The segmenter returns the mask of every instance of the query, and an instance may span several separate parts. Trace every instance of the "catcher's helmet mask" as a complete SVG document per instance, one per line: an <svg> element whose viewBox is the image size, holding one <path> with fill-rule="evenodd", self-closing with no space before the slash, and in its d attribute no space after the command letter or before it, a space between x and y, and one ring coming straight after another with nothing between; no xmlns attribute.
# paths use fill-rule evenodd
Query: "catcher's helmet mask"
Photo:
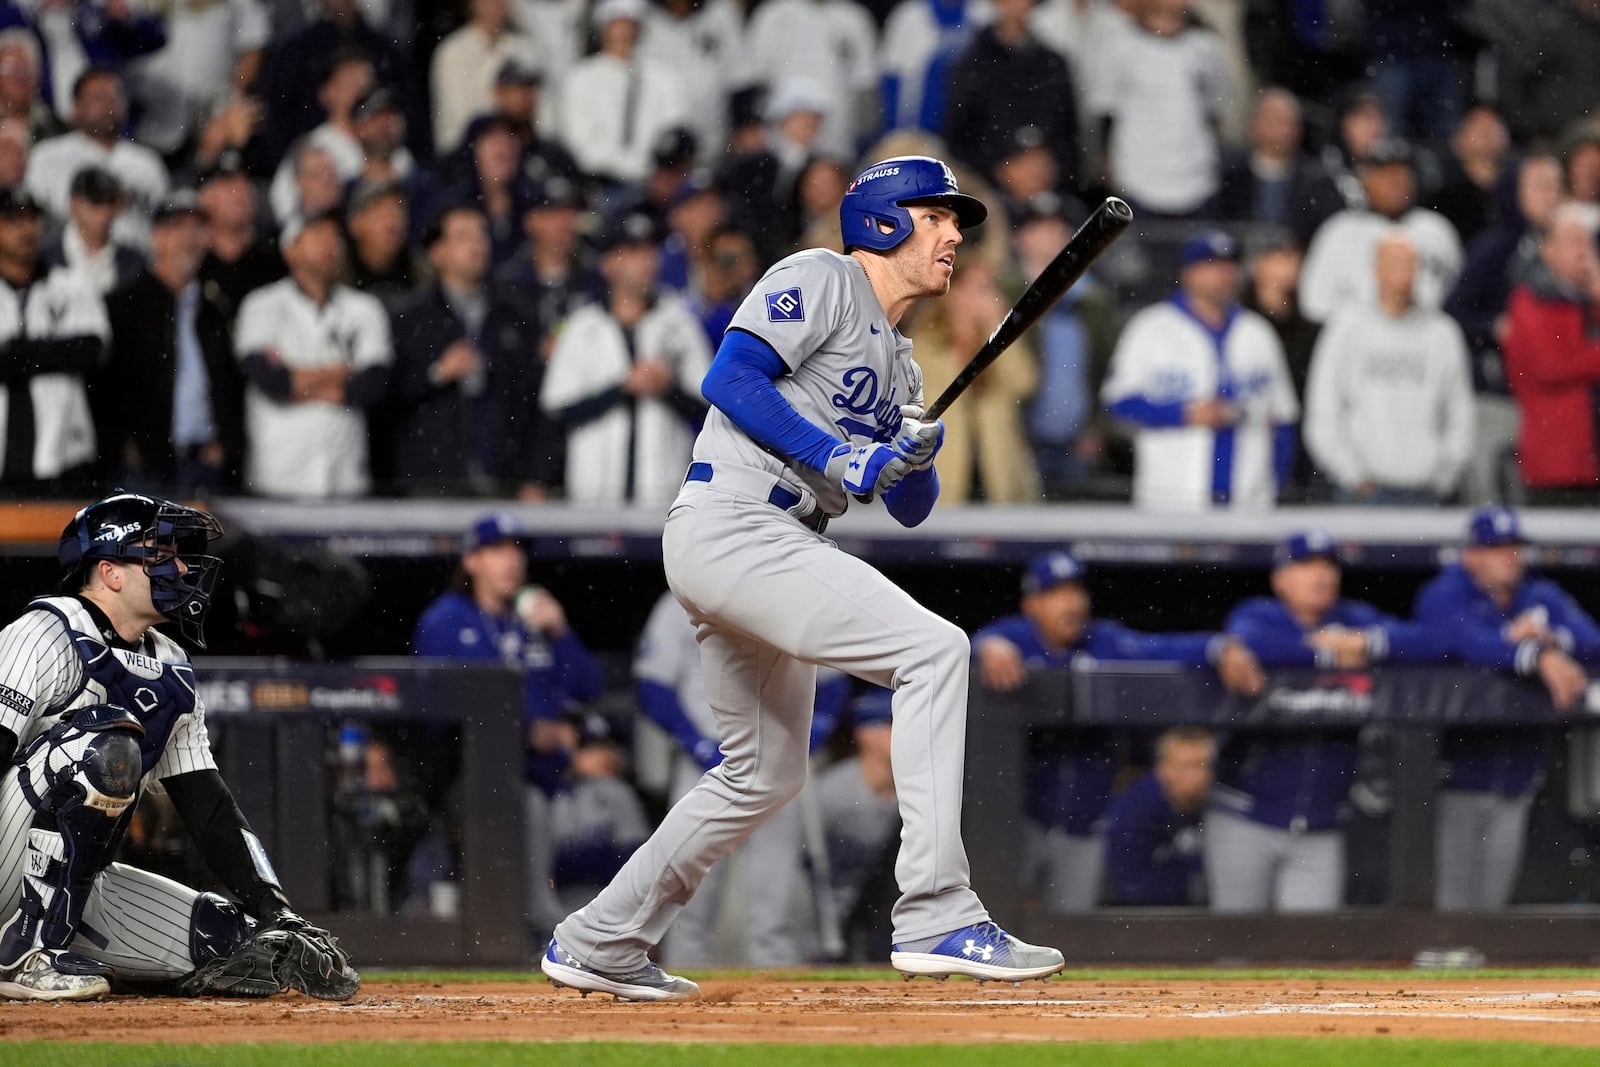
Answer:
<svg viewBox="0 0 1600 1067"><path fill-rule="evenodd" d="M57 554L63 570L60 586L62 592L78 592L87 577L87 571L97 560L140 564L149 581L153 606L164 618L175 623L183 636L199 648L205 648L203 627L221 558L207 553L209 542L223 535L220 523L207 512L164 499L136 493L118 492L82 508L63 530Z"/></svg>
<svg viewBox="0 0 1600 1067"><path fill-rule="evenodd" d="M931 203L954 211L962 230L981 224L987 217L987 207L977 198L961 192L951 168L940 160L921 155L887 158L867 168L850 183L841 203L841 227L845 252L859 248L888 253L911 235L915 224L908 207Z"/></svg>

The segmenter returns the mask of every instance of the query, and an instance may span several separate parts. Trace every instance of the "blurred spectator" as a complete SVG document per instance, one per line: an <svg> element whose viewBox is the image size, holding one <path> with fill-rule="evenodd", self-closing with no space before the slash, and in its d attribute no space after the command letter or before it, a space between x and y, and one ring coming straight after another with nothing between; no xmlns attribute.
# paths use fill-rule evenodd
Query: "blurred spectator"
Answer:
<svg viewBox="0 0 1600 1067"><path fill-rule="evenodd" d="M1418 253L1418 272L1414 295L1417 305L1431 310L1440 307L1459 275L1463 259L1462 245L1451 223L1437 212L1415 205L1416 187L1410 147L1403 142L1388 140L1375 143L1357 165L1366 204L1338 212L1319 227L1308 248L1302 270L1300 290L1302 308L1307 317L1321 324L1343 306L1374 301L1376 280L1371 267L1376 246L1396 224L1410 237Z"/></svg>
<svg viewBox="0 0 1600 1067"><path fill-rule="evenodd" d="M101 365L109 332L104 303L93 290L47 273L39 255L42 228L41 209L24 188L0 189L0 337L9 371L0 383L0 403L4 412L4 428L0 438L0 486L8 496L86 496L97 452L96 434L83 380Z"/></svg>
<svg viewBox="0 0 1600 1067"><path fill-rule="evenodd" d="M166 168L155 151L122 137L127 115L127 103L119 76L104 67L89 67L79 77L73 89L72 131L37 143L29 156L26 183L32 196L58 220L66 217L71 183L78 171L89 165L99 165L115 176L127 197L125 208L117 218L112 235L140 247L147 247L149 214L166 196L170 182Z"/></svg>
<svg viewBox="0 0 1600 1067"><path fill-rule="evenodd" d="M1248 730L1233 734L1222 747L1210 807L1204 818L1206 869L1211 908L1223 913L1331 911L1341 906L1345 884L1344 822L1358 766L1355 729L1323 728L1273 732ZM1399 621L1358 600L1340 599L1340 563L1335 545L1325 532L1312 530L1294 533L1279 546L1271 579L1273 596L1248 599L1230 612L1225 631L1244 643L1265 667L1316 667L1358 670L1380 662L1440 662L1448 647L1431 629Z"/></svg>
<svg viewBox="0 0 1600 1067"><path fill-rule="evenodd" d="M539 349L541 357L547 359L554 336L549 333L601 288L589 246L580 239L580 220L584 204L577 186L572 181L554 176L533 189L523 211L522 225L526 240L518 254L495 271L496 280L520 292L536 308L536 318L546 332Z"/></svg>
<svg viewBox="0 0 1600 1067"><path fill-rule="evenodd" d="M0 119L0 187L19 186L23 184L30 145L27 127L18 120Z"/></svg>
<svg viewBox="0 0 1600 1067"><path fill-rule="evenodd" d="M162 17L116 0L45 0L41 2L7 6L0 14L6 24L22 23L34 32L44 51L41 62L45 98L63 118L70 117L75 108L76 82L87 69L101 67L121 75L130 59L159 50L167 39Z"/></svg>
<svg viewBox="0 0 1600 1067"><path fill-rule="evenodd" d="M956 102L950 91L951 73L991 14L974 0L898 0L884 23L879 41L878 65L881 72L883 124L885 128L918 127L936 133L943 132ZM1027 32L1023 23L1027 8L1021 5L1012 19L1012 31L1018 38ZM1004 0L996 13L1004 18ZM992 91L1001 92L1001 87L991 83ZM1047 91L1041 85L1035 91Z"/></svg>
<svg viewBox="0 0 1600 1067"><path fill-rule="evenodd" d="M158 209L152 220L152 263L137 278L113 291L106 301L111 333L110 353L105 367L89 379L89 397L94 410L105 467L119 485L183 497L238 486L244 449L244 379L235 355L225 310L197 279L206 248L205 218L193 194L180 194Z"/></svg>
<svg viewBox="0 0 1600 1067"><path fill-rule="evenodd" d="M778 205L791 202L800 175L810 161L826 154L821 138L826 116L827 98L820 85L811 79L797 76L779 83L773 87L766 109L769 130L766 140L767 149L777 162L770 191L773 202Z"/></svg>
<svg viewBox="0 0 1600 1067"><path fill-rule="evenodd" d="M1180 251L1179 290L1170 299L1135 313L1118 342L1101 396L1111 414L1136 426L1133 504L1144 508L1197 511L1214 505L1258 509L1272 507L1290 471L1300 410L1278 338L1264 318L1237 305L1239 247L1227 234L1211 230L1188 240Z"/></svg>
<svg viewBox="0 0 1600 1067"><path fill-rule="evenodd" d="M631 854L649 837L651 826L638 795L624 777L624 760L607 720L597 713L568 717L575 720L576 745L559 790L553 796L550 808L550 830L554 846L549 868L557 899L564 913L586 905L616 875Z"/></svg>
<svg viewBox="0 0 1600 1067"><path fill-rule="evenodd" d="M1359 85L1344 93L1340 98L1333 137L1322 145L1315 162L1304 170L1292 193L1289 221L1302 247L1306 246L1325 221L1344 209L1366 206L1366 195L1356 171L1357 161L1364 159L1375 144L1388 137L1389 124L1378 97L1367 87Z"/></svg>
<svg viewBox="0 0 1600 1067"><path fill-rule="evenodd" d="M440 213L460 204L472 204L482 212L489 228L492 265L497 266L510 260L523 242L523 212L533 193L533 183L522 173L520 152L521 146L508 122L496 116L487 116L472 123L470 146L471 170L459 181L435 193L419 219L413 219L413 225L426 226Z"/></svg>
<svg viewBox="0 0 1600 1067"><path fill-rule="evenodd" d="M485 115L477 116L474 123L493 116L504 122L519 142L523 175L536 185L559 178L576 185L582 181L582 174L575 159L557 139L540 135L539 128L541 75L513 60L503 63L494 88L495 107ZM469 131L457 154L468 153L473 139Z"/></svg>
<svg viewBox="0 0 1600 1067"><path fill-rule="evenodd" d="M658 6L653 5L645 19L638 53L670 67L683 75L690 104L690 120L699 148L699 164L710 165L721 159L727 149L729 97L750 80L744 37L744 7L733 0L663 0Z"/></svg>
<svg viewBox="0 0 1600 1067"><path fill-rule="evenodd" d="M1479 0L1471 9L1482 37L1492 42L1498 62L1497 80L1507 119L1518 139L1555 139L1568 123L1591 112L1600 96L1600 68L1592 60L1600 51L1600 7L1591 0L1558 0L1532 5L1511 0Z"/></svg>
<svg viewBox="0 0 1600 1067"><path fill-rule="evenodd" d="M1269 235L1255 246L1247 261L1245 289L1241 306L1262 316L1277 335L1298 402L1303 410L1312 355L1319 328L1304 316L1299 307L1298 288L1303 254L1289 230ZM1313 466L1302 437L1297 440L1287 486L1290 497L1303 496L1312 490L1315 479Z"/></svg>
<svg viewBox="0 0 1600 1067"><path fill-rule="evenodd" d="M709 243L709 251L703 275L703 284L693 303L713 350L718 346L739 304L750 291L761 272L761 264L753 239L744 230L725 224L713 231Z"/></svg>
<svg viewBox="0 0 1600 1067"><path fill-rule="evenodd" d="M1042 494L1023 421L1023 403L1036 392L1040 371L1028 337L1014 342L1004 362L998 361L979 376L942 416L946 440L937 460L941 505L956 506L980 498L994 504L1036 503ZM1014 300L1001 289L995 266L980 258L959 258L945 299L921 305L913 328L918 340L913 356L922 371L924 397L938 397L1005 316Z"/></svg>
<svg viewBox="0 0 1600 1067"><path fill-rule="evenodd" d="M67 222L55 239L47 244L43 253L44 263L51 271L62 271L73 284L84 286L103 296L113 289L130 281L144 269L145 258L138 250L112 239L113 222L124 206L124 195L114 176L97 165L82 168L73 178L69 193Z"/></svg>
<svg viewBox="0 0 1600 1067"><path fill-rule="evenodd" d="M643 0L602 0L593 7L592 19L599 36L600 51L575 63L562 85L558 107L560 137L585 174L609 186L641 181L649 172L651 147L662 133L691 121L690 87L683 73L637 51L642 24L650 6Z"/></svg>
<svg viewBox="0 0 1600 1067"><path fill-rule="evenodd" d="M1450 140L1450 153L1446 159L1442 186L1432 194L1432 206L1454 226L1462 243L1467 245L1498 220L1510 151L1510 142L1506 128L1498 113L1488 105L1476 105L1464 115Z"/></svg>
<svg viewBox="0 0 1600 1067"><path fill-rule="evenodd" d="M527 584L527 559L520 540L527 535L513 515L502 513L480 517L465 533L461 560L449 589L432 602L417 621L411 648L416 655L470 661L497 661L522 673L525 801L525 826L529 835L529 921L536 927L552 927L565 913L551 892L549 864L554 852L549 799L561 789L562 777L575 758L581 737L567 714L600 697L604 685L601 669L569 624L561 603L545 589Z"/></svg>
<svg viewBox="0 0 1600 1067"><path fill-rule="evenodd" d="M1023 126L1014 130L1007 141L1000 146L991 174L1008 215L1015 216L1026 214L1030 205L1040 198L1053 198L1060 203L1061 172L1055 147L1047 142L1044 131L1035 126Z"/></svg>
<svg viewBox="0 0 1600 1067"><path fill-rule="evenodd" d="M1450 501L1469 459L1473 440L1474 414L1468 353L1459 325L1441 310L1418 307L1413 297L1418 254L1406 233L1397 229L1379 241L1372 266L1378 286L1376 303L1349 303L1332 314L1316 342L1305 399L1303 427L1306 445L1321 472L1335 485L1342 503L1427 506Z"/></svg>
<svg viewBox="0 0 1600 1067"><path fill-rule="evenodd" d="M582 307L571 315L557 337L539 400L541 408L563 427L567 440L564 486L569 499L587 503L667 503L677 492L689 463L693 439L707 407L699 391L712 354L700 324L681 299L660 289L658 237L647 215L630 214L612 223L602 236L600 272L606 284L605 302Z"/></svg>
<svg viewBox="0 0 1600 1067"><path fill-rule="evenodd" d="M1297 181L1305 181L1304 172L1310 163L1303 151L1300 101L1282 88L1268 88L1259 93L1250 123L1248 148L1228 151L1223 159L1216 215L1231 221L1289 224Z"/></svg>
<svg viewBox="0 0 1600 1067"><path fill-rule="evenodd" d="M208 250L200 268L200 280L208 295L217 300L231 329L244 296L283 277L286 269L275 242L257 233L258 199L255 186L236 153L226 153L200 177L198 196L207 227Z"/></svg>
<svg viewBox="0 0 1600 1067"><path fill-rule="evenodd" d="M1099 82L1101 67L1114 37L1131 31L1132 21L1123 4L1112 0L1041 0L1029 13L1029 28L1044 45L1067 59L1074 82L1073 98L1077 106L1076 124L1079 129L1089 129L1092 116L1087 111L1093 88Z"/></svg>
<svg viewBox="0 0 1600 1067"><path fill-rule="evenodd" d="M808 92L817 93L822 120L816 149L835 158L854 159L861 140L874 132L878 124L878 28L870 12L855 0L766 0L752 11L747 29L750 71L768 90L775 109L791 79L806 78Z"/></svg>
<svg viewBox="0 0 1600 1067"><path fill-rule="evenodd" d="M1146 215L1193 217L1208 212L1219 187L1220 164L1217 123L1229 102L1224 50L1216 33L1189 18L1188 0L1143 0L1133 8L1135 24L1131 32L1112 36L1090 98L1089 112L1094 116L1104 150L1109 184Z"/></svg>
<svg viewBox="0 0 1600 1067"><path fill-rule="evenodd" d="M1600 203L1600 127L1584 121L1573 128L1560 141L1559 154L1562 162L1567 194L1571 199L1587 203Z"/></svg>
<svg viewBox="0 0 1600 1067"><path fill-rule="evenodd" d="M415 162L406 145L406 120L395 93L386 87L377 86L365 92L350 111L354 134L361 151L361 167L357 176L373 180L407 180L412 178Z"/></svg>
<svg viewBox="0 0 1600 1067"><path fill-rule="evenodd" d="M263 131L268 165L276 165L294 143L328 117L319 93L328 74L342 55L363 54L370 62L373 83L391 87L399 96L413 150L425 152L431 145L430 120L415 80L416 65L365 21L359 0L307 0L306 8L312 15L301 28L281 27L263 61L258 95L270 105Z"/></svg>
<svg viewBox="0 0 1600 1067"><path fill-rule="evenodd" d="M460 205L447 209L430 224L424 243L436 281L412 294L394 313L395 359L390 386L395 485L408 494L516 494L525 499L542 499L561 473L554 467L559 437L538 410L538 394L544 366L532 342L544 332L531 306L489 280L489 243L484 217L474 205Z"/></svg>
<svg viewBox="0 0 1600 1067"><path fill-rule="evenodd" d="M813 788L824 830L833 909L849 937L852 931L871 925L884 925L882 916L873 924L867 913L875 903L867 897L868 889L885 864L892 865L899 834L900 820L890 755L892 735L891 691L872 686L851 704L854 752L815 775ZM874 955L847 943L848 957L854 959L870 958Z"/></svg>
<svg viewBox="0 0 1600 1067"><path fill-rule="evenodd" d="M66 127L49 103L41 98L41 54L38 39L28 30L18 25L0 31L0 118L21 123L28 133L25 143L33 143L63 132Z"/></svg>
<svg viewBox="0 0 1600 1067"><path fill-rule="evenodd" d="M129 92L137 105L134 138L170 157L188 145L213 110L228 103L231 92L252 87L259 72L262 54L271 36L271 15L261 0L186 0L162 7L167 42L159 51L135 61L128 68Z"/></svg>
<svg viewBox="0 0 1600 1067"><path fill-rule="evenodd" d="M669 200L666 216L667 232L661 248L661 284L691 299L701 291L711 235L724 220L724 208L720 193L707 179L697 176L683 181Z"/></svg>
<svg viewBox="0 0 1600 1067"><path fill-rule="evenodd" d="M1047 310L1031 336L1038 354L1039 384L1026 413L1028 433L1046 499L1064 499L1078 496L1100 465L1105 441L1097 398L1107 370L1114 341L1114 306L1110 292L1091 275L1087 275ZM1051 194L1045 194L1018 223L1014 246L1023 277L1031 283L1067 242L1072 232L1068 219L1057 210Z"/></svg>
<svg viewBox="0 0 1600 1067"><path fill-rule="evenodd" d="M1217 33L1223 48L1226 92L1218 117L1218 126L1221 139L1228 146L1238 147L1246 142L1251 108L1251 101L1258 84L1251 67L1246 38L1247 9L1252 0L1189 0L1191 18Z"/></svg>
<svg viewBox="0 0 1600 1067"><path fill-rule="evenodd" d="M761 967L792 966L805 960L804 940L792 921L788 898L794 887L807 881L804 869L804 801L797 799L755 830L740 848L745 870L759 873L747 880L746 913L739 925L744 931L739 957L725 961L715 949L716 932L727 895L727 865L714 867L674 923L664 948L674 966L695 968L722 963ZM679 743L668 799L673 804L723 759L718 746L719 725L706 693L695 623L670 591L657 599L643 632L633 666L638 702L649 719ZM830 678L819 682L816 710L811 724L810 747L814 751L831 736L849 689L849 677L829 671Z"/></svg>
<svg viewBox="0 0 1600 1067"><path fill-rule="evenodd" d="M1593 394L1600 377L1600 258L1595 247L1598 209L1585 203L1558 206L1540 243L1540 257L1511 293L1504 347L1507 377L1522 414L1516 451L1528 504L1548 506L1588 507L1600 502L1600 443Z"/></svg>
<svg viewBox="0 0 1600 1067"><path fill-rule="evenodd" d="M1011 132L1029 127L1039 130L1041 143L1051 146L1057 168L1057 189L1075 189L1083 173L1079 159L1080 129L1073 72L1064 58L1040 41L1029 26L1034 0L998 0L993 23L979 30L969 46L950 65L949 104L942 129L945 139L965 162L984 174L992 174L1006 153Z"/></svg>
<svg viewBox="0 0 1600 1067"><path fill-rule="evenodd" d="M303 219L336 213L342 205L344 182L330 153L308 139L298 144L284 162L291 180L286 196L280 197L276 179L268 193L280 230L286 230Z"/></svg>
<svg viewBox="0 0 1600 1067"><path fill-rule="evenodd" d="M293 215L292 196L302 158L309 148L319 149L326 154L340 185L355 180L362 174L366 156L356 133L354 114L355 107L376 85L372 62L366 52L344 51L332 55L318 90L318 100L327 118L293 144L275 171L268 194L275 216L281 221Z"/></svg>
<svg viewBox="0 0 1600 1067"><path fill-rule="evenodd" d="M1458 563L1447 566L1418 593L1415 612L1418 623L1435 627L1463 663L1537 679L1548 689L1553 704L1561 713L1577 709L1589 682L1583 664L1600 663L1600 627L1575 601L1551 581L1527 574L1522 530L1517 514L1495 505L1473 513ZM1435 907L1442 911L1500 912L1509 903L1522 862L1529 812L1550 757L1550 731L1526 723L1503 728L1446 730L1439 741L1444 774L1435 802Z"/></svg>
<svg viewBox="0 0 1600 1067"><path fill-rule="evenodd" d="M383 400L393 353L388 319L379 300L340 283L344 254L341 230L333 216L322 215L291 223L283 232L282 249L289 273L286 278L248 294L239 310L234 343L246 375L247 489L263 495L294 498L338 498L364 495L370 488L366 412Z"/></svg>
<svg viewBox="0 0 1600 1067"><path fill-rule="evenodd" d="M984 686L1006 692L1023 685L1034 670L1068 667L1079 655L1102 661L1174 661L1197 668L1215 666L1228 689L1252 694L1260 690L1263 680L1258 663L1241 642L1214 634L1151 634L1134 631L1112 621L1092 618L1084 565L1066 551L1049 551L1031 559L1023 575L1020 614L1003 617L978 630L972 637L973 657ZM1029 886L1037 888L1045 910L1058 915L1091 911L1099 900L1104 862L1103 818L1117 768L1116 747L1110 730L1073 730L1064 742L1032 755L1028 770L1026 844Z"/></svg>
<svg viewBox="0 0 1600 1067"><path fill-rule="evenodd" d="M764 265L788 253L788 225L778 234L771 223L778 209L777 192L782 168L766 124L768 109L763 90L751 87L735 93L730 102L730 142L728 152L713 168L713 181L723 193L730 220L755 238ZM820 131L820 111L804 117L813 134ZM792 189L793 178L791 174L787 179Z"/></svg>
<svg viewBox="0 0 1600 1067"><path fill-rule="evenodd" d="M853 175L840 161L819 156L807 162L795 179L792 200L792 216L795 221L793 249L825 247L834 250L843 250L843 241L839 207Z"/></svg>
<svg viewBox="0 0 1600 1067"><path fill-rule="evenodd" d="M1467 249L1465 268L1443 307L1462 326L1472 358L1473 384L1476 395L1474 444L1463 491L1468 503L1481 505L1506 498L1516 478L1511 464L1520 418L1516 405L1509 395L1501 342L1507 323L1505 313L1514 280L1523 276L1538 261L1540 241L1563 195L1560 164L1550 156L1529 156L1516 168L1515 202L1502 207L1499 222L1478 236Z"/></svg>
<svg viewBox="0 0 1600 1067"><path fill-rule="evenodd" d="M1465 42L1456 18L1465 5L1455 0L1364 0L1368 57L1375 91L1380 95L1397 136L1441 143L1450 136L1460 119L1466 94L1466 71L1462 53Z"/></svg>
<svg viewBox="0 0 1600 1067"><path fill-rule="evenodd" d="M1204 727L1182 726L1166 729L1155 742L1155 766L1110 800L1105 815L1107 885L1114 903L1126 905L1175 906L1202 904L1205 900L1204 855L1201 822L1213 781L1217 742Z"/></svg>
<svg viewBox="0 0 1600 1067"><path fill-rule="evenodd" d="M668 224L668 217L678 194L692 184L704 184L696 170L698 146L694 133L686 125L663 130L649 148L650 168L643 181L624 188L614 190L604 202L604 217L613 219L630 212L640 212L649 216L658 228L664 232Z"/></svg>
<svg viewBox="0 0 1600 1067"><path fill-rule="evenodd" d="M349 194L345 217L350 243L348 282L355 288L377 297L389 312L428 278L428 267L410 244L409 198L405 185L399 181L366 179L356 184Z"/></svg>
<svg viewBox="0 0 1600 1067"><path fill-rule="evenodd" d="M584 44L588 29L584 6L560 0L513 0L516 23L533 41L537 50L535 65L543 74L549 87L554 91L559 91L572 67L584 53Z"/></svg>
<svg viewBox="0 0 1600 1067"><path fill-rule="evenodd" d="M435 151L441 158L457 147L470 119L491 109L493 86L506 62L521 62L536 70L535 44L511 22L511 0L470 0L467 6L468 21L442 39L432 54L430 80Z"/></svg>

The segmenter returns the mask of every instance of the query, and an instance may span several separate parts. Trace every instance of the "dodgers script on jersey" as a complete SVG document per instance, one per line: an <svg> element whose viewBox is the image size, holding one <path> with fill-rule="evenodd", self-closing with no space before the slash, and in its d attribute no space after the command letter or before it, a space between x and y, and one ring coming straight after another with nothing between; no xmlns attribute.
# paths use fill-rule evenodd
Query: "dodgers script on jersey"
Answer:
<svg viewBox="0 0 1600 1067"><path fill-rule="evenodd" d="M780 394L802 417L854 445L891 442L902 421L901 404L923 404L922 373L911 357L912 344L889 324L861 264L853 258L823 249L810 249L783 259L766 273L740 307L729 326L759 337L775 350L792 372L773 382ZM791 488L813 495L826 515L842 515L849 501L838 487L830 485L816 472L768 453L737 428L724 413L713 406L694 448L695 461L728 461L782 475Z"/></svg>

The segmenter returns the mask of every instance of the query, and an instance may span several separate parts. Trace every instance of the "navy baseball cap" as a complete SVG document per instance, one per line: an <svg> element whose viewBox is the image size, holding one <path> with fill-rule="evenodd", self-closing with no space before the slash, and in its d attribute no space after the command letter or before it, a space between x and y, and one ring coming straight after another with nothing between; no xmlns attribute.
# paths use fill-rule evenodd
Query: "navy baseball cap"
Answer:
<svg viewBox="0 0 1600 1067"><path fill-rule="evenodd" d="M1062 549L1037 555L1029 561L1022 579L1022 592L1024 596L1040 593L1067 582L1081 582L1086 578L1087 570L1083 563L1070 553Z"/></svg>
<svg viewBox="0 0 1600 1067"><path fill-rule="evenodd" d="M1317 558L1327 559L1337 564L1341 559L1336 543L1325 531L1313 529L1293 532L1275 549L1274 558L1275 566Z"/></svg>
<svg viewBox="0 0 1600 1067"><path fill-rule="evenodd" d="M506 541L516 541L526 536L525 530L515 516L504 512L500 512L484 516L476 521L466 532L463 539L463 553L470 553L480 548Z"/></svg>
<svg viewBox="0 0 1600 1067"><path fill-rule="evenodd" d="M1179 268L1183 269L1199 263L1221 261L1237 262L1240 257L1239 245L1231 236L1221 230L1209 230L1194 235L1184 242L1179 252Z"/></svg>
<svg viewBox="0 0 1600 1067"><path fill-rule="evenodd" d="M1473 513L1469 522L1468 539L1470 546L1485 547L1527 543L1527 539L1523 534L1519 517L1515 511L1501 504L1482 508Z"/></svg>

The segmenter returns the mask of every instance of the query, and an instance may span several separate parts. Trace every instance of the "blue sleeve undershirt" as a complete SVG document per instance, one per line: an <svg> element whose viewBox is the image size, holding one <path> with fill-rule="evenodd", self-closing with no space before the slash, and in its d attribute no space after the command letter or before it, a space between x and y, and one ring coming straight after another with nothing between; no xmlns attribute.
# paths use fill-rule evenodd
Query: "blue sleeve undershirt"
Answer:
<svg viewBox="0 0 1600 1067"><path fill-rule="evenodd" d="M704 398L726 415L740 430L764 447L823 473L833 452L842 442L801 416L772 384L789 370L773 347L754 335L736 328L728 330L701 387Z"/></svg>

